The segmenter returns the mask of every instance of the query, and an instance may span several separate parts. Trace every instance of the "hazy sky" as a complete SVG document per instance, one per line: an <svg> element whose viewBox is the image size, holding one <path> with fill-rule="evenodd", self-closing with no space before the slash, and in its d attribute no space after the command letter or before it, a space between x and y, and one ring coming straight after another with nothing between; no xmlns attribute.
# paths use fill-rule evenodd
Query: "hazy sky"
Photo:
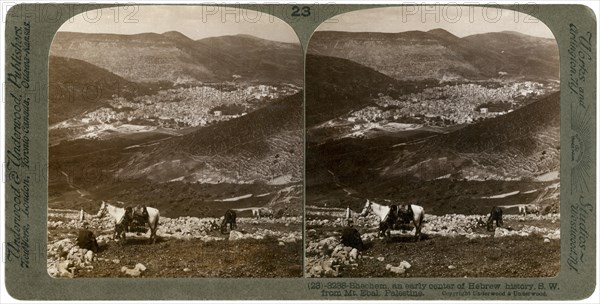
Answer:
<svg viewBox="0 0 600 304"><path fill-rule="evenodd" d="M247 34L270 40L298 43L298 39L292 28L281 20L268 14L255 11L209 6L140 6L131 7L116 7L90 11L77 15L62 25L59 31L66 31L96 33L134 34L150 32L159 33L170 31L178 31L195 40L208 37L242 34Z"/></svg>
<svg viewBox="0 0 600 304"><path fill-rule="evenodd" d="M554 38L552 33L545 24L537 19L523 13L503 9L460 6L439 5L426 7L414 6L379 8L355 11L336 16L319 27L319 31L331 30L335 31L366 32L401 32L415 30L426 31L437 28L442 28L460 37L481 33L505 31L516 31L529 35L550 38Z"/></svg>

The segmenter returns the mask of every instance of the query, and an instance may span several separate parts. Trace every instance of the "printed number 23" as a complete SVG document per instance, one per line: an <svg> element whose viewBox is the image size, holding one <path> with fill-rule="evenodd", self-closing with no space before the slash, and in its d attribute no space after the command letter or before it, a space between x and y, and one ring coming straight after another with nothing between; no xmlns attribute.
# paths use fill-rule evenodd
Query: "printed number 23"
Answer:
<svg viewBox="0 0 600 304"><path fill-rule="evenodd" d="M308 6L304 6L301 8L298 6L293 6L292 9L292 13L291 15L296 17L301 16L305 17L310 16L310 7Z"/></svg>

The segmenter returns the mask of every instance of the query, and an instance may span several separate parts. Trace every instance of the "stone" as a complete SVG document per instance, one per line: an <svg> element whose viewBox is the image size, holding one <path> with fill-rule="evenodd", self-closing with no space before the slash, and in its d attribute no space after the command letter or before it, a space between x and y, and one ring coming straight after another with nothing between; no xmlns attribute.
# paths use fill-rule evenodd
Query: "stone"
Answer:
<svg viewBox="0 0 600 304"><path fill-rule="evenodd" d="M407 269L411 268L411 264L406 261L402 261L399 266L404 268Z"/></svg>
<svg viewBox="0 0 600 304"><path fill-rule="evenodd" d="M398 266L399 267L393 267L393 266L389 268L389 271L394 272L392 273L402 274L406 272L406 269L402 267Z"/></svg>
<svg viewBox="0 0 600 304"><path fill-rule="evenodd" d="M325 271L331 270L333 269L333 265L334 263L333 259L327 259L322 262L322 269Z"/></svg>
<svg viewBox="0 0 600 304"><path fill-rule="evenodd" d="M85 253L85 254L84 258L86 262L90 262L94 261L95 255L93 251L89 250Z"/></svg>
<svg viewBox="0 0 600 304"><path fill-rule="evenodd" d="M354 248L350 251L349 256L349 258L352 260L356 260L358 257L358 250L355 248Z"/></svg>
<svg viewBox="0 0 600 304"><path fill-rule="evenodd" d="M383 257L377 257L377 260L381 262L382 262L386 259Z"/></svg>
<svg viewBox="0 0 600 304"><path fill-rule="evenodd" d="M49 267L47 271L50 276L53 277L58 277L59 275L58 268L57 270L56 266L51 266L53 267Z"/></svg>
<svg viewBox="0 0 600 304"><path fill-rule="evenodd" d="M74 274L70 271L69 270L73 265L72 261L68 260L64 260L66 261L62 261L57 264L57 270L60 277L66 277L73 278L74 276Z"/></svg>
<svg viewBox="0 0 600 304"><path fill-rule="evenodd" d="M452 265L449 265L448 268L449 269L451 270L456 269L456 266Z"/></svg>
<svg viewBox="0 0 600 304"><path fill-rule="evenodd" d="M119 264L120 262L120 260L118 259L114 259L111 261L115 264Z"/></svg>
<svg viewBox="0 0 600 304"><path fill-rule="evenodd" d="M322 266L318 265L316 265L312 267L311 272L313 274L317 275L321 275L323 273L323 269Z"/></svg>
<svg viewBox="0 0 600 304"><path fill-rule="evenodd" d="M285 246L285 243L282 241L281 241L277 244L280 246Z"/></svg>
<svg viewBox="0 0 600 304"><path fill-rule="evenodd" d="M140 263L137 263L134 268L135 269L141 271L139 272L143 272L146 271L147 267Z"/></svg>
<svg viewBox="0 0 600 304"><path fill-rule="evenodd" d="M229 239L231 241L233 241L243 239L244 237L243 233L242 233L238 231L233 230L230 232Z"/></svg>
<svg viewBox="0 0 600 304"><path fill-rule="evenodd" d="M189 272L192 270L188 268L184 268L183 271L185 272Z"/></svg>
<svg viewBox="0 0 600 304"><path fill-rule="evenodd" d="M141 276L141 272L139 270L135 269L126 269L124 273L127 275L128 275L132 277L137 277Z"/></svg>

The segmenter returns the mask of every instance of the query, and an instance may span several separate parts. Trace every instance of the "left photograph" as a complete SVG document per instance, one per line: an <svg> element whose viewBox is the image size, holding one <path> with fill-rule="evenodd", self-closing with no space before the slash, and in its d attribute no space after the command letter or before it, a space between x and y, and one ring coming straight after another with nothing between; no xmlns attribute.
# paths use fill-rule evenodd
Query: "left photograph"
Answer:
<svg viewBox="0 0 600 304"><path fill-rule="evenodd" d="M301 46L293 29L283 21L271 15L257 11L209 6L130 6L89 11L68 20L55 35L49 53L48 170L48 275L58 278L104 277L302 277L303 250L302 229L303 217L303 55Z"/></svg>

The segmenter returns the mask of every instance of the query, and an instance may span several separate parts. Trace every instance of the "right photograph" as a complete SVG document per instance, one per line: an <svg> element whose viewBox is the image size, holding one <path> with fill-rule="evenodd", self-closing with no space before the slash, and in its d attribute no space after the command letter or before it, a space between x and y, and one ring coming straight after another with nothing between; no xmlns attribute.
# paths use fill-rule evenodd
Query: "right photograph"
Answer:
<svg viewBox="0 0 600 304"><path fill-rule="evenodd" d="M505 9L462 6L404 6L359 10L336 16L319 27L310 40L306 60L306 136L305 277L555 277L560 269L560 113L559 50L553 34L545 24L530 15Z"/></svg>

